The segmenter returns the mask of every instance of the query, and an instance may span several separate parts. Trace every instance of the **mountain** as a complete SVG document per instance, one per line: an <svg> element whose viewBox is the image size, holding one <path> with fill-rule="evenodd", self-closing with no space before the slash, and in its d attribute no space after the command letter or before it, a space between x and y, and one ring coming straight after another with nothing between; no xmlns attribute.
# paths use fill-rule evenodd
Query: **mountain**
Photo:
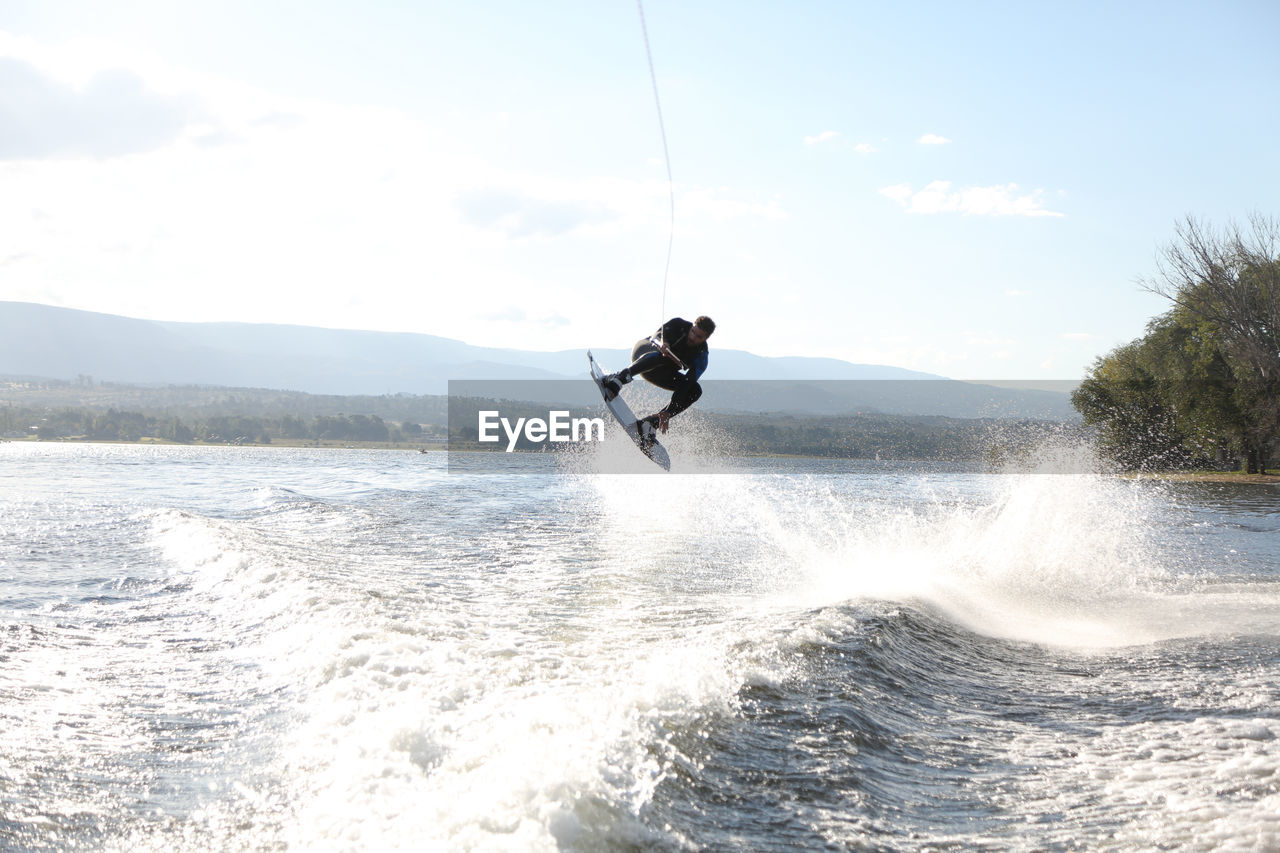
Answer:
<svg viewBox="0 0 1280 853"><path fill-rule="evenodd" d="M67 380L90 375L95 381L147 385L197 385L283 389L330 395L446 394L449 380L499 381L582 378L586 373L583 350L543 352L473 346L457 340L423 334L358 331L271 324L159 322L22 302L0 302L0 375ZM948 401L937 414L967 417L998 410L1006 416L1073 418L1065 393L1003 390L946 381L941 377L889 366L856 364L828 358L766 358L742 351L715 348L712 360L718 408L826 413L860 410L899 411L928 409L925 398ZM597 358L606 366L622 366L629 359L630 349L596 349ZM897 399L916 400L905 408ZM912 380L880 384L878 380ZM993 409L991 394L1000 399Z"/></svg>
<svg viewBox="0 0 1280 853"><path fill-rule="evenodd" d="M0 302L0 374L68 379L84 374L100 381L140 384L196 384L287 389L320 394L444 394L448 379L524 379L577 378L585 373L583 350L542 352L472 346L457 340L429 335L343 330L272 324L159 322L21 302ZM898 368L856 364L825 358L765 358L742 351L715 349L714 356L716 379L876 379L941 378ZM629 349L597 349L603 363L621 366L629 357Z"/></svg>

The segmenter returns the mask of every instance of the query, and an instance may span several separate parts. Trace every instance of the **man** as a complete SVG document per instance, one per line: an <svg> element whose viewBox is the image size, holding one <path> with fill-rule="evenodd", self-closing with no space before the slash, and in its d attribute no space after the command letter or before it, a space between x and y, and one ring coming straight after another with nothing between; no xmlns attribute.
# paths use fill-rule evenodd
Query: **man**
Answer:
<svg viewBox="0 0 1280 853"><path fill-rule="evenodd" d="M706 341L715 329L715 322L705 315L692 322L676 317L665 323L655 335L639 340L633 349L631 366L603 378L603 383L607 399L612 399L637 375L654 385L673 392L671 399L662 410L636 423L642 438L648 442L655 440L655 430L666 434L670 419L694 404L702 394L698 379L707 368L709 357Z"/></svg>

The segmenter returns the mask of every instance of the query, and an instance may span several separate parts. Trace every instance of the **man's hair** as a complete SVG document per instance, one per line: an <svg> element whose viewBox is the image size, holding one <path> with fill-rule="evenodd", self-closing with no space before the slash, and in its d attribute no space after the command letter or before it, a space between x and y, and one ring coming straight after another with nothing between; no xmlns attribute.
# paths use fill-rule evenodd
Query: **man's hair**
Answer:
<svg viewBox="0 0 1280 853"><path fill-rule="evenodd" d="M693 325L700 327L709 336L714 332L716 325L714 321L708 316L703 315L696 318Z"/></svg>

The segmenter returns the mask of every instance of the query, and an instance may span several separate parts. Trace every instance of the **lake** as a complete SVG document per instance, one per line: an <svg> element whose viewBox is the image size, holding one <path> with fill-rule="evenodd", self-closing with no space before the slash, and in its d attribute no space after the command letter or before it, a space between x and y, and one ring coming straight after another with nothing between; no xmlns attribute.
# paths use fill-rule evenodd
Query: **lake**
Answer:
<svg viewBox="0 0 1280 853"><path fill-rule="evenodd" d="M713 471L683 475L595 474L589 454L447 454L385 451L0 443L0 846L7 850L597 850L1280 849L1280 486L1131 481L1092 474L1086 460L1059 459L1043 473L989 474L920 464L760 459L719 460Z"/></svg>

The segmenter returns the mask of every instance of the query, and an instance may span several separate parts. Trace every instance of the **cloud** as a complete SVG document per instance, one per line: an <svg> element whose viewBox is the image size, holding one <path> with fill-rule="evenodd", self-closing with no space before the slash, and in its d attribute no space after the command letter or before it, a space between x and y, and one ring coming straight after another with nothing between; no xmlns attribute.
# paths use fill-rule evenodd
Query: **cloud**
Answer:
<svg viewBox="0 0 1280 853"><path fill-rule="evenodd" d="M926 133L917 140L918 144L931 145L944 145L952 143L950 139L933 133Z"/></svg>
<svg viewBox="0 0 1280 853"><path fill-rule="evenodd" d="M841 136L840 132L832 130L826 130L815 136L808 136L804 137L804 143L810 146L822 143L836 139Z"/></svg>
<svg viewBox="0 0 1280 853"><path fill-rule="evenodd" d="M787 219L788 215L781 205L779 197L764 202L754 199L726 197L733 194L726 188L722 187L717 190L702 188L688 190L680 195L677 201L677 209L682 218L690 214L712 221L725 221L742 218L756 218L768 221L782 221Z"/></svg>
<svg viewBox="0 0 1280 853"><path fill-rule="evenodd" d="M587 225L599 224L617 218L617 214L603 205L587 202L542 200L503 190L480 190L463 192L456 198L455 206L469 223L476 226L501 230L509 237L558 236Z"/></svg>
<svg viewBox="0 0 1280 853"><path fill-rule="evenodd" d="M868 143L860 143L854 146L854 151L859 154L868 155L879 151L876 147Z"/></svg>
<svg viewBox="0 0 1280 853"><path fill-rule="evenodd" d="M524 323L528 320L528 313L521 307L511 306L497 311L483 313L480 315L484 320L495 322Z"/></svg>
<svg viewBox="0 0 1280 853"><path fill-rule="evenodd" d="M1090 340L1095 336L1091 333L1076 332L1074 333L1062 333L1061 338L1068 340Z"/></svg>
<svg viewBox="0 0 1280 853"><path fill-rule="evenodd" d="M1007 289L1005 292L1006 295L1013 298L1021 297L1029 294L1029 291L1018 289Z"/></svg>
<svg viewBox="0 0 1280 853"><path fill-rule="evenodd" d="M74 87L58 80L23 60L0 57L0 160L21 160L79 157L107 158L156 150L179 137L200 109L192 98L158 93L148 89L141 78L126 69L104 70L94 75L83 87Z"/></svg>
<svg viewBox="0 0 1280 853"><path fill-rule="evenodd" d="M971 347L988 348L995 348L1003 351L1015 346L1018 342L1017 339L1002 337L987 337L976 335L966 337L966 345Z"/></svg>
<svg viewBox="0 0 1280 853"><path fill-rule="evenodd" d="M893 200L904 206L909 205L912 195L912 190L909 184L899 184L881 188L878 193Z"/></svg>
<svg viewBox="0 0 1280 853"><path fill-rule="evenodd" d="M8 295L114 313L182 320L243 320L431 332L532 348L545 347L549 330L631 341L626 312L600 312L598 301L580 298L608 279L619 293L650 293L662 272L671 224L667 180L561 170L485 153L448 120L377 104L355 104L279 94L236 79L184 68L110 44L46 45L0 33L0 55L29 76L21 89L10 76L0 82L0 116L23 115L22 127L56 128L40 146L24 142L23 159L0 159L0 286ZM766 227L787 217L782 198L747 187L677 185L677 247L713 246L730 270L746 243L740 225ZM166 121L150 121L113 150L133 150L131 156L107 156L109 146L66 131L68 104L99 118L87 127L104 131L101 109L154 107ZM17 93L44 94L41 104L60 104L56 123L19 103ZM524 322L476 318L509 307L523 309ZM11 122L0 129L0 146L14 147ZM111 74L124 85L109 99ZM740 293L741 282L711 285Z"/></svg>
<svg viewBox="0 0 1280 853"><path fill-rule="evenodd" d="M482 313L477 316L486 322L494 322L507 323L526 327L533 324L549 329L553 329L568 325L572 322L562 315L557 313L542 314L535 317L522 307L512 306L497 311Z"/></svg>
<svg viewBox="0 0 1280 853"><path fill-rule="evenodd" d="M290 129L296 128L305 124L305 118L297 113L273 110L249 120L248 124L254 127L260 127Z"/></svg>
<svg viewBox="0 0 1280 853"><path fill-rule="evenodd" d="M909 213L920 214L959 213L964 215L997 216L1059 217L1065 214L1043 208L1043 189L1020 195L1018 185L1013 183L1003 186L971 187L953 191L949 181L933 181L917 192L907 183L881 188L878 193L896 202Z"/></svg>

